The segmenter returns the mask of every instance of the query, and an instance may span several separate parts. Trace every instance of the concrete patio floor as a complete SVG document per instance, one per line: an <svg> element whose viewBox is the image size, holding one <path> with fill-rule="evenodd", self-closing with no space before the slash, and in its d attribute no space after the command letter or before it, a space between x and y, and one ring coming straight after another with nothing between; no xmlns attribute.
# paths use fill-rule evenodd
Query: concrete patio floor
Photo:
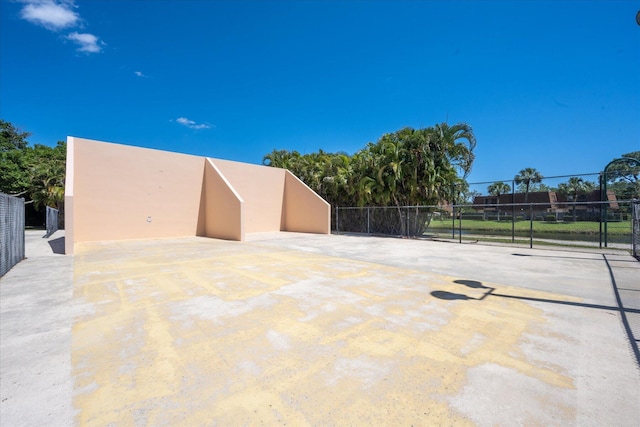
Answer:
<svg viewBox="0 0 640 427"><path fill-rule="evenodd" d="M79 245L74 258L55 254L64 233L58 232L47 241L31 231L27 235L27 258L0 279L0 424L16 426L47 425L133 426L266 425L600 425L637 426L640 422L640 358L637 347L640 330L640 263L628 255L542 250L369 237L276 233L254 234L245 243L199 238L94 243Z"/></svg>

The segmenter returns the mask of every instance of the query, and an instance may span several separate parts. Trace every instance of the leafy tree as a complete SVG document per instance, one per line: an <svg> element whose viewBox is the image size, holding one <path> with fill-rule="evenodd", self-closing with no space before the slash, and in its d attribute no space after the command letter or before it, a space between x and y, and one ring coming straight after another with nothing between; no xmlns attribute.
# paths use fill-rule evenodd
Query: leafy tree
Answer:
<svg viewBox="0 0 640 427"><path fill-rule="evenodd" d="M20 131L8 122L0 119L0 191L9 194L22 196L31 201L36 209L47 206L60 208L64 197L65 164L66 160L66 143L60 140L55 148L38 144L31 148L27 140L29 133Z"/></svg>
<svg viewBox="0 0 640 427"><path fill-rule="evenodd" d="M612 189L619 198L627 200L629 199L640 198L640 151L633 151L635 152L625 153L620 157L625 158L636 159L639 162L627 161L619 161L611 164L607 171L607 180L610 184L608 188Z"/></svg>
<svg viewBox="0 0 640 427"><path fill-rule="evenodd" d="M0 152L6 152L12 150L21 150L26 148L28 144L27 139L31 134L27 132L22 132L10 123L0 119Z"/></svg>
<svg viewBox="0 0 640 427"><path fill-rule="evenodd" d="M543 183L540 183L536 185L536 191L543 192L555 191L555 189Z"/></svg>
<svg viewBox="0 0 640 427"><path fill-rule="evenodd" d="M32 157L27 149L29 133L25 132L21 132L10 123L0 119L0 191L8 194L21 195L25 193L30 185L29 166L33 161Z"/></svg>
<svg viewBox="0 0 640 427"><path fill-rule="evenodd" d="M466 203L473 204L476 198L477 197L482 196L482 193L478 191L474 190L468 190L463 193L463 197L464 203Z"/></svg>
<svg viewBox="0 0 640 427"><path fill-rule="evenodd" d="M525 204L528 199L528 194L532 186L542 181L543 177L535 168L525 168L520 171L514 178L515 184L520 186L524 186L525 194Z"/></svg>

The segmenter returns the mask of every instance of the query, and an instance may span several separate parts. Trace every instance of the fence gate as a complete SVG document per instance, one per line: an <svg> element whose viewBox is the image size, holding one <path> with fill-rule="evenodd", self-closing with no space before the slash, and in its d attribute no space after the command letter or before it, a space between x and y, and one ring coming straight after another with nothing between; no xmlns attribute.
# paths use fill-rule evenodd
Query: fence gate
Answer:
<svg viewBox="0 0 640 427"><path fill-rule="evenodd" d="M48 206L46 208L46 234L42 237L47 238L54 234L58 230L59 224L59 213L58 209L52 208Z"/></svg>
<svg viewBox="0 0 640 427"><path fill-rule="evenodd" d="M632 213L633 211L632 220L633 223L632 228L632 236L633 256L640 260L640 200L635 200L632 205Z"/></svg>

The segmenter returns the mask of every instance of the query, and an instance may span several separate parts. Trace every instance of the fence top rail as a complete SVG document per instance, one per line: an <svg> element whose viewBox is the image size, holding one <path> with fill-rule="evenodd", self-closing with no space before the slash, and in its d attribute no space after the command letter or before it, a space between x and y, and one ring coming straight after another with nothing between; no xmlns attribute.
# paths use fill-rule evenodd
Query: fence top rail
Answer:
<svg viewBox="0 0 640 427"><path fill-rule="evenodd" d="M503 203L481 204L466 204L452 205L457 208L464 207L471 208L482 207L508 207L515 206L513 207L532 206L567 206L571 207L576 206L597 205L628 204L633 203L633 200L605 200L601 201L583 201L551 202L539 202L535 203L531 202L525 203Z"/></svg>
<svg viewBox="0 0 640 427"><path fill-rule="evenodd" d="M401 208L399 209L416 208L427 208L434 209L432 208L442 209L449 208L454 205L406 205L408 206L402 205L404 206L365 206L361 207L345 206L336 206L336 209L344 210L353 209L351 210L368 209L396 209Z"/></svg>
<svg viewBox="0 0 640 427"><path fill-rule="evenodd" d="M590 172L588 173L579 173L567 175L545 176L541 179L546 180L561 178L577 177L582 176L599 176L604 172ZM495 180L491 181L473 182L469 182L468 185L492 184L498 182L511 182L518 181L514 178L508 178L510 179Z"/></svg>
<svg viewBox="0 0 640 427"><path fill-rule="evenodd" d="M620 200L587 201L545 202L510 203L474 204L470 203L447 205L424 205L390 206L365 206L361 207L347 206L336 206L336 209L342 210L381 209L405 209L418 208L441 209L459 208L492 207L530 206L549 206L553 205L574 206L596 205L627 204L637 203L640 201L636 199L624 199Z"/></svg>

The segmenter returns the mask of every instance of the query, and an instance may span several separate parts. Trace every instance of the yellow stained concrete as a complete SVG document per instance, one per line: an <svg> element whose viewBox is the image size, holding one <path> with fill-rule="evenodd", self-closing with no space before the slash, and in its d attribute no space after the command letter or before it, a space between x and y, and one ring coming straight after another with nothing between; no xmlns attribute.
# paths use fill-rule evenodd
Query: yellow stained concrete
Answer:
<svg viewBox="0 0 640 427"><path fill-rule="evenodd" d="M537 383L546 391L535 396L562 422L575 419L576 408L564 400L546 401L547 394L572 393L575 381L561 368L532 360L520 347L526 334L545 334L545 314L520 299L485 296L490 286L495 294L558 300L571 300L560 296L484 283L485 289L455 283L456 278L290 250L277 250L255 243L243 243L197 238L170 240L78 244L74 270L74 302L88 304L93 312L76 320L73 330L72 364L75 381L75 405L78 425L170 425L473 425L451 402L468 382L469 368L497 365ZM443 299L433 296L445 291L447 295L474 299Z"/></svg>

